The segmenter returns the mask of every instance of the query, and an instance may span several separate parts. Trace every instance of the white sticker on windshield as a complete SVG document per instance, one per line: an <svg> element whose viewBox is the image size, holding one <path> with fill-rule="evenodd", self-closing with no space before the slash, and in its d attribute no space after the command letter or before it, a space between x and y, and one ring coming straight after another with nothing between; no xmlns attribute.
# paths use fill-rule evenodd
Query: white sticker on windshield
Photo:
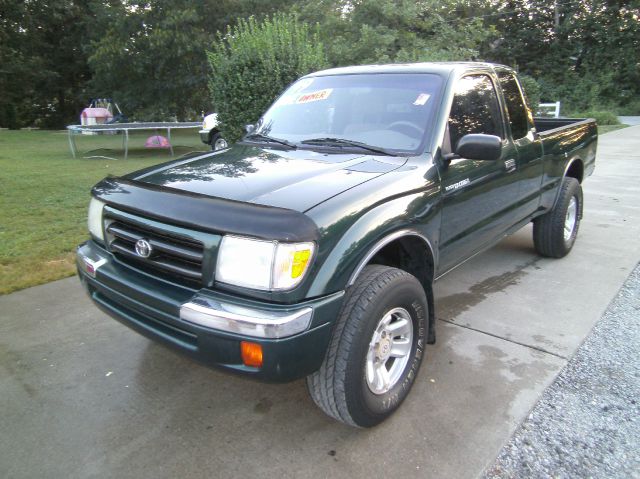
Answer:
<svg viewBox="0 0 640 479"><path fill-rule="evenodd" d="M301 91L305 89L311 85L315 79L311 78L307 78L299 81L293 85L291 89L290 88L289 93L293 93Z"/></svg>
<svg viewBox="0 0 640 479"><path fill-rule="evenodd" d="M333 89L325 89L313 92L303 94L298 97L296 101L297 104L309 103L310 102L325 100L329 97Z"/></svg>
<svg viewBox="0 0 640 479"><path fill-rule="evenodd" d="M274 107L279 107L281 106L293 104L295 100L295 95L287 94L281 97L275 102Z"/></svg>
<svg viewBox="0 0 640 479"><path fill-rule="evenodd" d="M413 105L420 106L425 105L429 99L430 95L426 93L420 93L416 99L413 103Z"/></svg>

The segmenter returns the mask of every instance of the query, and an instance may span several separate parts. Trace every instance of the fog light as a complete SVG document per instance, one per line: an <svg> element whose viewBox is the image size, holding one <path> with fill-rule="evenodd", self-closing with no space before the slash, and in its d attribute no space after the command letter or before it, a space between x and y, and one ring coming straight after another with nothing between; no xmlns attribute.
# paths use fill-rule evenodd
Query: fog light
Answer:
<svg viewBox="0 0 640 479"><path fill-rule="evenodd" d="M241 354L243 362L246 366L254 367L258 368L262 367L263 363L263 357L262 348L260 344L245 341L241 341Z"/></svg>

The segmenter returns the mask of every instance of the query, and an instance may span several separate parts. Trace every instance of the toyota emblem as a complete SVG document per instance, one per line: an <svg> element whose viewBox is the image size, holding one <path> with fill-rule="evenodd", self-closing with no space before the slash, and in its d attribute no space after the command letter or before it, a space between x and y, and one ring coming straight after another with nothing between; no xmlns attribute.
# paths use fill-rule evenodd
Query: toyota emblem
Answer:
<svg viewBox="0 0 640 479"><path fill-rule="evenodd" d="M135 250L137 255L143 258L149 258L153 250L152 246L147 240L143 239L138 239L135 244Z"/></svg>

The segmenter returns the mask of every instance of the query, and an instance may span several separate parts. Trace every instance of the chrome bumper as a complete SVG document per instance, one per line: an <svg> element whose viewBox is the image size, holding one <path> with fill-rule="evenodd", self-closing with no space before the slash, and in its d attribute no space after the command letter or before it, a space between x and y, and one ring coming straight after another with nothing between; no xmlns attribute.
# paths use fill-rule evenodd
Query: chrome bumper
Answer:
<svg viewBox="0 0 640 479"><path fill-rule="evenodd" d="M218 300L208 296L198 293L187 302L181 305L179 311L180 320L214 330L266 339L282 339L306 331L310 326L313 315L313 308L308 306L290 310L280 310L264 308L252 308ZM91 251L87 246L77 249L77 264L80 270L95 279L99 268L109 264L109 259Z"/></svg>
<svg viewBox="0 0 640 479"><path fill-rule="evenodd" d="M180 309L180 319L209 328L254 337L273 339L278 339L293 335L307 330L310 324L313 312L312 308L308 307L292 312L259 310L231 304L226 304L216 300L202 296L197 296L189 302L182 305Z"/></svg>

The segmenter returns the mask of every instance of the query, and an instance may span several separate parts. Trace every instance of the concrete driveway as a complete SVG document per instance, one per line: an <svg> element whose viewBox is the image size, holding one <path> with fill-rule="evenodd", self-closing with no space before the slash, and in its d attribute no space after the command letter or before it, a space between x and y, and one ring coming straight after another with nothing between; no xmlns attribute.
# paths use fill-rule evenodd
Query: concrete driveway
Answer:
<svg viewBox="0 0 640 479"><path fill-rule="evenodd" d="M533 250L530 227L523 230L446 276L436 286L438 344L431 347L412 393L395 416L373 430L352 430L325 417L310 401L303 381L281 386L256 383L203 368L143 338L99 312L88 302L75 277L0 297L0 476L65 478L258 477L441 477L473 478L482 473L599 318L640 257L640 126L609 133L601 138L596 173L585 182L585 215L574 251L563 260L541 259Z"/></svg>
<svg viewBox="0 0 640 479"><path fill-rule="evenodd" d="M631 126L635 126L640 125L640 116L619 116L621 117L617 117L622 124L626 124Z"/></svg>

